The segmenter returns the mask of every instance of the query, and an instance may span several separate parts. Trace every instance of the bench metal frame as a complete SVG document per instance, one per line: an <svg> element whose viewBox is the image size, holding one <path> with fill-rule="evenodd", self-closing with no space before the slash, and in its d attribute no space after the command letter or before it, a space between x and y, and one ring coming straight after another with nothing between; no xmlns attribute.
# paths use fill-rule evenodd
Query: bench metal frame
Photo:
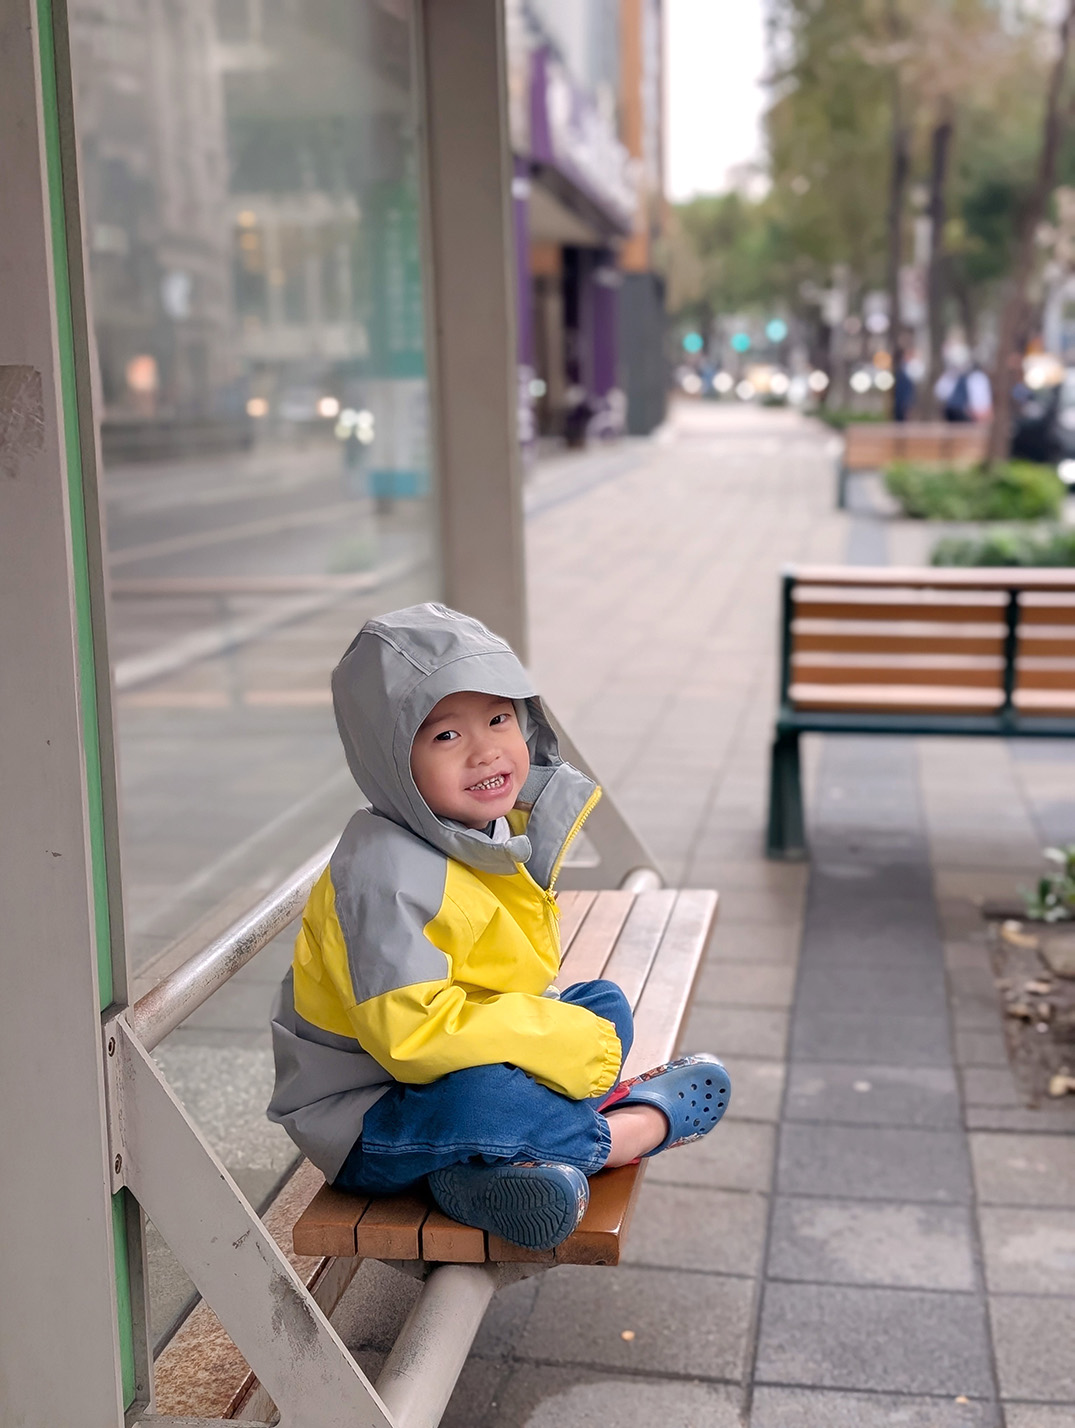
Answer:
<svg viewBox="0 0 1075 1428"><path fill-rule="evenodd" d="M779 708L772 743L766 849L769 859L795 861L807 858L801 778L800 738L803 733L981 737L1075 737L1075 717L1021 714L1015 703L1020 629L1020 594L1026 592L1028 583L1017 570L992 570L979 583L960 582L955 588L984 590L1005 594L1002 685L1004 698L995 713L976 714L899 712L809 711L795 709L790 696L797 571L789 568L782 576ZM899 586L897 571L886 581L883 569L872 578L848 568L839 582L851 586ZM1075 579L1033 584L1036 594L1052 588L1075 590ZM953 588L939 571L934 588Z"/></svg>

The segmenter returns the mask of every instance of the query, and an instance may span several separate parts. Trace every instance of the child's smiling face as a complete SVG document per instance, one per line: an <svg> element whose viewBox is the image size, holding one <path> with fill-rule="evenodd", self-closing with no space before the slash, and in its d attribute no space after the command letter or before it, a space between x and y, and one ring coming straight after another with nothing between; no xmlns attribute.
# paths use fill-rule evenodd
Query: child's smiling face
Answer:
<svg viewBox="0 0 1075 1428"><path fill-rule="evenodd" d="M452 819L477 830L507 813L518 798L530 768L529 752L510 699L469 691L446 696L433 709L416 734L411 751L411 770L416 786L432 811L439 817Z"/></svg>

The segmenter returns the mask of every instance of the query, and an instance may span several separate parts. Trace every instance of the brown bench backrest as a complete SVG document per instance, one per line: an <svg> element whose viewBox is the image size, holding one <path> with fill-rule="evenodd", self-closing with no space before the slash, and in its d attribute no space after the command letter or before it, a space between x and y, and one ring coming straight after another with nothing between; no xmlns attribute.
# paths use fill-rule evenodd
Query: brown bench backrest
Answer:
<svg viewBox="0 0 1075 1428"><path fill-rule="evenodd" d="M1021 713L1075 713L1075 571L808 568L795 571L786 615L785 699L796 710L920 712L990 714L1010 707Z"/></svg>
<svg viewBox="0 0 1075 1428"><path fill-rule="evenodd" d="M845 430L844 466L848 469L880 469L897 460L932 462L970 466L984 458L989 428L986 424L923 422L919 423L871 423L851 424Z"/></svg>

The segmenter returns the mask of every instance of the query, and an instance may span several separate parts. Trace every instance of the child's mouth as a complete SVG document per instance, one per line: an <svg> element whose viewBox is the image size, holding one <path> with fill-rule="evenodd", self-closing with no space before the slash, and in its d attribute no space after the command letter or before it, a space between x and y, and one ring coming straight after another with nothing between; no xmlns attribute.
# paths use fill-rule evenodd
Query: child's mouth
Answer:
<svg viewBox="0 0 1075 1428"><path fill-rule="evenodd" d="M507 775L503 774L498 774L468 787L466 791L473 793L478 793L490 791L496 791L504 787L507 782Z"/></svg>

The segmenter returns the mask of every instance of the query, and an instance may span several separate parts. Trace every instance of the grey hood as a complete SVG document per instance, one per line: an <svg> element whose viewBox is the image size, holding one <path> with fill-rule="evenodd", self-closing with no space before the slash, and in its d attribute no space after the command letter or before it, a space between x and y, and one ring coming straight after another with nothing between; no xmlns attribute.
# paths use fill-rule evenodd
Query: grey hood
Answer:
<svg viewBox="0 0 1075 1428"><path fill-rule="evenodd" d="M511 874L523 862L540 886L547 886L559 851L596 786L588 777L561 759L557 741L526 671L510 647L478 621L434 602L389 613L365 624L331 675L336 721L351 773L376 812L402 825L451 858L488 873ZM444 696L465 691L484 693L526 703L523 731L530 751L531 771L516 805L532 808L526 835L487 834L436 816L419 793L409 767L413 738L432 709Z"/></svg>

